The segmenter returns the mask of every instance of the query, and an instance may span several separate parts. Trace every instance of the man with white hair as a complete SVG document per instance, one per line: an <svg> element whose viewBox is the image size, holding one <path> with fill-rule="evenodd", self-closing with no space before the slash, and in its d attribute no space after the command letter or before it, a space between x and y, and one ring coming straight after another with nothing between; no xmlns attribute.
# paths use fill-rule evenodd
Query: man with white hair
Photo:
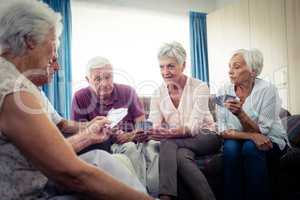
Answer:
<svg viewBox="0 0 300 200"><path fill-rule="evenodd" d="M138 150L137 146L133 141L136 135L134 131L134 124L145 120L144 110L134 89L128 85L113 83L113 67L107 58L97 56L93 58L88 62L86 72L86 79L89 84L89 86L78 91L75 94L72 101L72 119L76 121L90 121L99 116L106 116L111 109L126 108L128 112L121 122L117 124L118 134L113 134L113 137L108 141L92 145L80 152L85 152L94 149L102 149L110 152L110 146L113 153L121 153L128 156L134 166L136 172L142 183L145 185L145 167L143 163L145 163L142 153Z"/></svg>

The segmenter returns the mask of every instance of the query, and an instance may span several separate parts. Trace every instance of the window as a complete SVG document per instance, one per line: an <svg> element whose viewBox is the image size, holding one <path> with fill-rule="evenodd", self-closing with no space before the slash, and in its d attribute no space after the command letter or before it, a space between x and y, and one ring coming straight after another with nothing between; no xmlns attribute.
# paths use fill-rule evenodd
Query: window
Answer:
<svg viewBox="0 0 300 200"><path fill-rule="evenodd" d="M112 7L94 4L72 2L72 19L73 23L72 28L72 59L73 93L83 87L87 86L85 79L85 66L89 59L95 56L104 56L110 60L114 68L114 81L118 83L128 84L135 88L137 92L140 96L150 96L157 87L162 83L157 56L157 52L162 43L175 40L183 44L188 54L190 53L189 40L189 25L188 16L182 16L156 12L152 11L118 7ZM190 59L188 56L187 61L186 74L190 74L190 70L189 63Z"/></svg>

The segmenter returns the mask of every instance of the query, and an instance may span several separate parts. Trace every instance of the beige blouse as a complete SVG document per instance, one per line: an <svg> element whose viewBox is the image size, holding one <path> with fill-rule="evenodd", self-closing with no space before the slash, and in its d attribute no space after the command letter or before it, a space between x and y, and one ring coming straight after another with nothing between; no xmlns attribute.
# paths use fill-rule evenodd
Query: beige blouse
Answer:
<svg viewBox="0 0 300 200"><path fill-rule="evenodd" d="M153 97L151 99L149 119L153 122L154 127L160 126L162 123L166 123L170 127L188 127L191 131L192 135L198 134L200 129L208 129L214 132L215 128L215 124L212 116L209 110L208 104L209 94L210 94L208 86L203 82L197 79L191 78L189 76L183 89L182 94L178 108L175 107L169 95L168 90L166 84L161 85L154 93Z"/></svg>
<svg viewBox="0 0 300 200"><path fill-rule="evenodd" d="M0 198L4 200L29 200L43 198L44 194L43 194L42 190L45 185L48 179L38 171L32 165L12 143L5 137L5 133L1 133L0 129ZM40 94L36 87L26 78L21 74L19 72L13 64L4 59L5 58L0 57L0 112L1 112L4 99L5 99L6 95L20 91L26 91L38 96ZM23 106L20 100L20 103L16 94L15 99L22 108L29 112L39 112L41 111L30 110L26 110L27 108Z"/></svg>

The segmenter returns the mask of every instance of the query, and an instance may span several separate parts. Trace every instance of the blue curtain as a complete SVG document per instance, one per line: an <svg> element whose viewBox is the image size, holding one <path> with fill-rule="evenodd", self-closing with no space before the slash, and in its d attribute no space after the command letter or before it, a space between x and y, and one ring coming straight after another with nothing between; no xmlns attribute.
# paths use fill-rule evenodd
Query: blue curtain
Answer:
<svg viewBox="0 0 300 200"><path fill-rule="evenodd" d="M70 118L71 94L72 88L71 79L72 75L71 68L71 31L72 29L71 24L72 22L71 17L71 13L70 0L42 0L46 3L57 12L60 12L62 16L63 27L63 31L60 40L60 46L58 50L58 57L60 65L60 69L54 76L52 82L47 85L43 85L43 90L60 115L68 119Z"/></svg>
<svg viewBox="0 0 300 200"><path fill-rule="evenodd" d="M202 13L194 12L190 12L189 14L190 26L190 34L191 54L191 58L192 76L205 82L209 83L209 72L208 63L207 42L207 33L206 18L206 14Z"/></svg>

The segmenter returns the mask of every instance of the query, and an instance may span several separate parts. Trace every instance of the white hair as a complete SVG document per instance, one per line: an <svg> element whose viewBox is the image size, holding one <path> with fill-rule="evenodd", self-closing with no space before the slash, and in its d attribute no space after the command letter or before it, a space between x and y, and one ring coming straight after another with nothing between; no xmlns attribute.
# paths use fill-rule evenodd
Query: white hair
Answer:
<svg viewBox="0 0 300 200"><path fill-rule="evenodd" d="M12 1L6 1L0 10L1 15L0 18L0 54L7 51L19 56L24 54L26 49L26 45L25 40L26 37L31 37L34 41L38 43L42 42L51 29L55 30L57 42L58 47L58 39L62 31L61 15L50 8L47 4L40 1L34 0L14 0Z"/></svg>
<svg viewBox="0 0 300 200"><path fill-rule="evenodd" d="M175 41L168 43L164 43L160 48L158 52L158 59L165 58L165 57L170 58L174 58L176 59L178 64L182 65L186 60L186 52L182 45L179 43Z"/></svg>
<svg viewBox="0 0 300 200"><path fill-rule="evenodd" d="M95 57L89 60L86 66L86 76L89 77L90 77L91 70L94 69L99 69L108 65L110 65L111 67L111 65L110 61L106 58L100 56L96 56L98 57Z"/></svg>
<svg viewBox="0 0 300 200"><path fill-rule="evenodd" d="M237 55L237 54L242 56L245 61L247 66L252 70L255 72L256 76L260 75L261 72L263 68L263 55L261 51L257 49L253 48L254 49L248 49L250 50L245 49L241 49L234 51L233 56Z"/></svg>

